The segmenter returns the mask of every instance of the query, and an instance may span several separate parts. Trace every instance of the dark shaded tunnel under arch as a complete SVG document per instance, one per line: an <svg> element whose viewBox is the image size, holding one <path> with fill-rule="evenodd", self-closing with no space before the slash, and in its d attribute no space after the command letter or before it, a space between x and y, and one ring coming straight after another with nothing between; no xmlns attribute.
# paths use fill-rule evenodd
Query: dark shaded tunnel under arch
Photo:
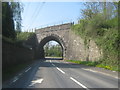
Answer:
<svg viewBox="0 0 120 90"><path fill-rule="evenodd" d="M45 44L50 41L54 41L58 42L62 49L62 59L64 59L65 55L66 47L64 41L63 42L62 38L61 38L57 35L54 34L47 36L40 41L38 48L38 58L42 59L45 58L44 47Z"/></svg>

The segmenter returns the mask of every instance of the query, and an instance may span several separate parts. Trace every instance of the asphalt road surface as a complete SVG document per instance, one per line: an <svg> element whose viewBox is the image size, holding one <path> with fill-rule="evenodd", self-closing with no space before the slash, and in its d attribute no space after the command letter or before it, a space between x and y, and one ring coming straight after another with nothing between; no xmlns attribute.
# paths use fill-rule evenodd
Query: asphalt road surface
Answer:
<svg viewBox="0 0 120 90"><path fill-rule="evenodd" d="M92 70L83 65L79 65L66 62L61 60L51 59L47 59L43 61L38 60L33 64L28 67L13 78L3 85L3 88L84 88L88 90L90 90L90 88L118 88L118 78L117 76L113 76L106 73L104 73L97 71Z"/></svg>

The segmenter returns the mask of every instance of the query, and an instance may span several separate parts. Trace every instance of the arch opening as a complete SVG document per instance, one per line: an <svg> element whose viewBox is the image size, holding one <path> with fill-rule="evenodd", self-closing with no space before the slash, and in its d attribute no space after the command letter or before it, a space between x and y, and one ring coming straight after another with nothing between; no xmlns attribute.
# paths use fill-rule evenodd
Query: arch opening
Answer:
<svg viewBox="0 0 120 90"><path fill-rule="evenodd" d="M59 59L63 59L63 49L59 43L55 41L52 40L52 41L47 42L44 46L44 54L45 58Z"/></svg>
<svg viewBox="0 0 120 90"><path fill-rule="evenodd" d="M58 43L59 45L60 48L61 46L62 55L61 56L63 60L65 57L66 51L66 47L64 41L58 36L53 34L48 36L47 36L42 39L39 44L38 51L38 56L37 54L38 58L43 59L45 59L46 54L45 56L45 51L44 47L48 42L53 41Z"/></svg>

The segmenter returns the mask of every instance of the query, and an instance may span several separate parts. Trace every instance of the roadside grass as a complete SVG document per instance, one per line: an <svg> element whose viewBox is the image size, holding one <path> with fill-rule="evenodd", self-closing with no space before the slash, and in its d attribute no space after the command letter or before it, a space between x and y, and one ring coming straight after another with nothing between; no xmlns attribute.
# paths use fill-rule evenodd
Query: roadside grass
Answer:
<svg viewBox="0 0 120 90"><path fill-rule="evenodd" d="M11 67L8 67L5 71L3 68L2 73L2 80L3 82L13 77L18 73L27 67L34 62L32 61L28 62L26 62L22 64Z"/></svg>
<svg viewBox="0 0 120 90"><path fill-rule="evenodd" d="M79 64L81 64L89 66L98 67L102 68L113 71L117 71L120 72L120 68L117 66L119 65L113 66L102 64L98 63L100 62L94 61L96 62L89 61L85 61L71 60L66 60L67 62L71 62Z"/></svg>

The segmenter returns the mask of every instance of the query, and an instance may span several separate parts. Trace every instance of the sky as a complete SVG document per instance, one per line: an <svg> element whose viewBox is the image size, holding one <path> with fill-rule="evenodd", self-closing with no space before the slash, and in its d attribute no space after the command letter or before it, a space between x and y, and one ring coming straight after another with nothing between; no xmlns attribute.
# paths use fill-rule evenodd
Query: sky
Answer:
<svg viewBox="0 0 120 90"><path fill-rule="evenodd" d="M48 26L60 24L70 22L74 22L76 23L81 16L81 11L83 8L83 4L80 2L23 2L22 5L23 3L23 7L24 9L22 15L22 31L29 31L27 30L32 31L33 29L33 32L35 28L37 29Z"/></svg>
<svg viewBox="0 0 120 90"><path fill-rule="evenodd" d="M66 23L72 22L77 23L78 19L82 17L81 15L81 11L84 7L82 2L22 2L24 10L23 9L22 18L22 30L23 32L27 31L31 31L29 32L36 30L34 29L38 29L44 27L55 25ZM53 45L59 44L57 42L53 41L52 42Z"/></svg>

